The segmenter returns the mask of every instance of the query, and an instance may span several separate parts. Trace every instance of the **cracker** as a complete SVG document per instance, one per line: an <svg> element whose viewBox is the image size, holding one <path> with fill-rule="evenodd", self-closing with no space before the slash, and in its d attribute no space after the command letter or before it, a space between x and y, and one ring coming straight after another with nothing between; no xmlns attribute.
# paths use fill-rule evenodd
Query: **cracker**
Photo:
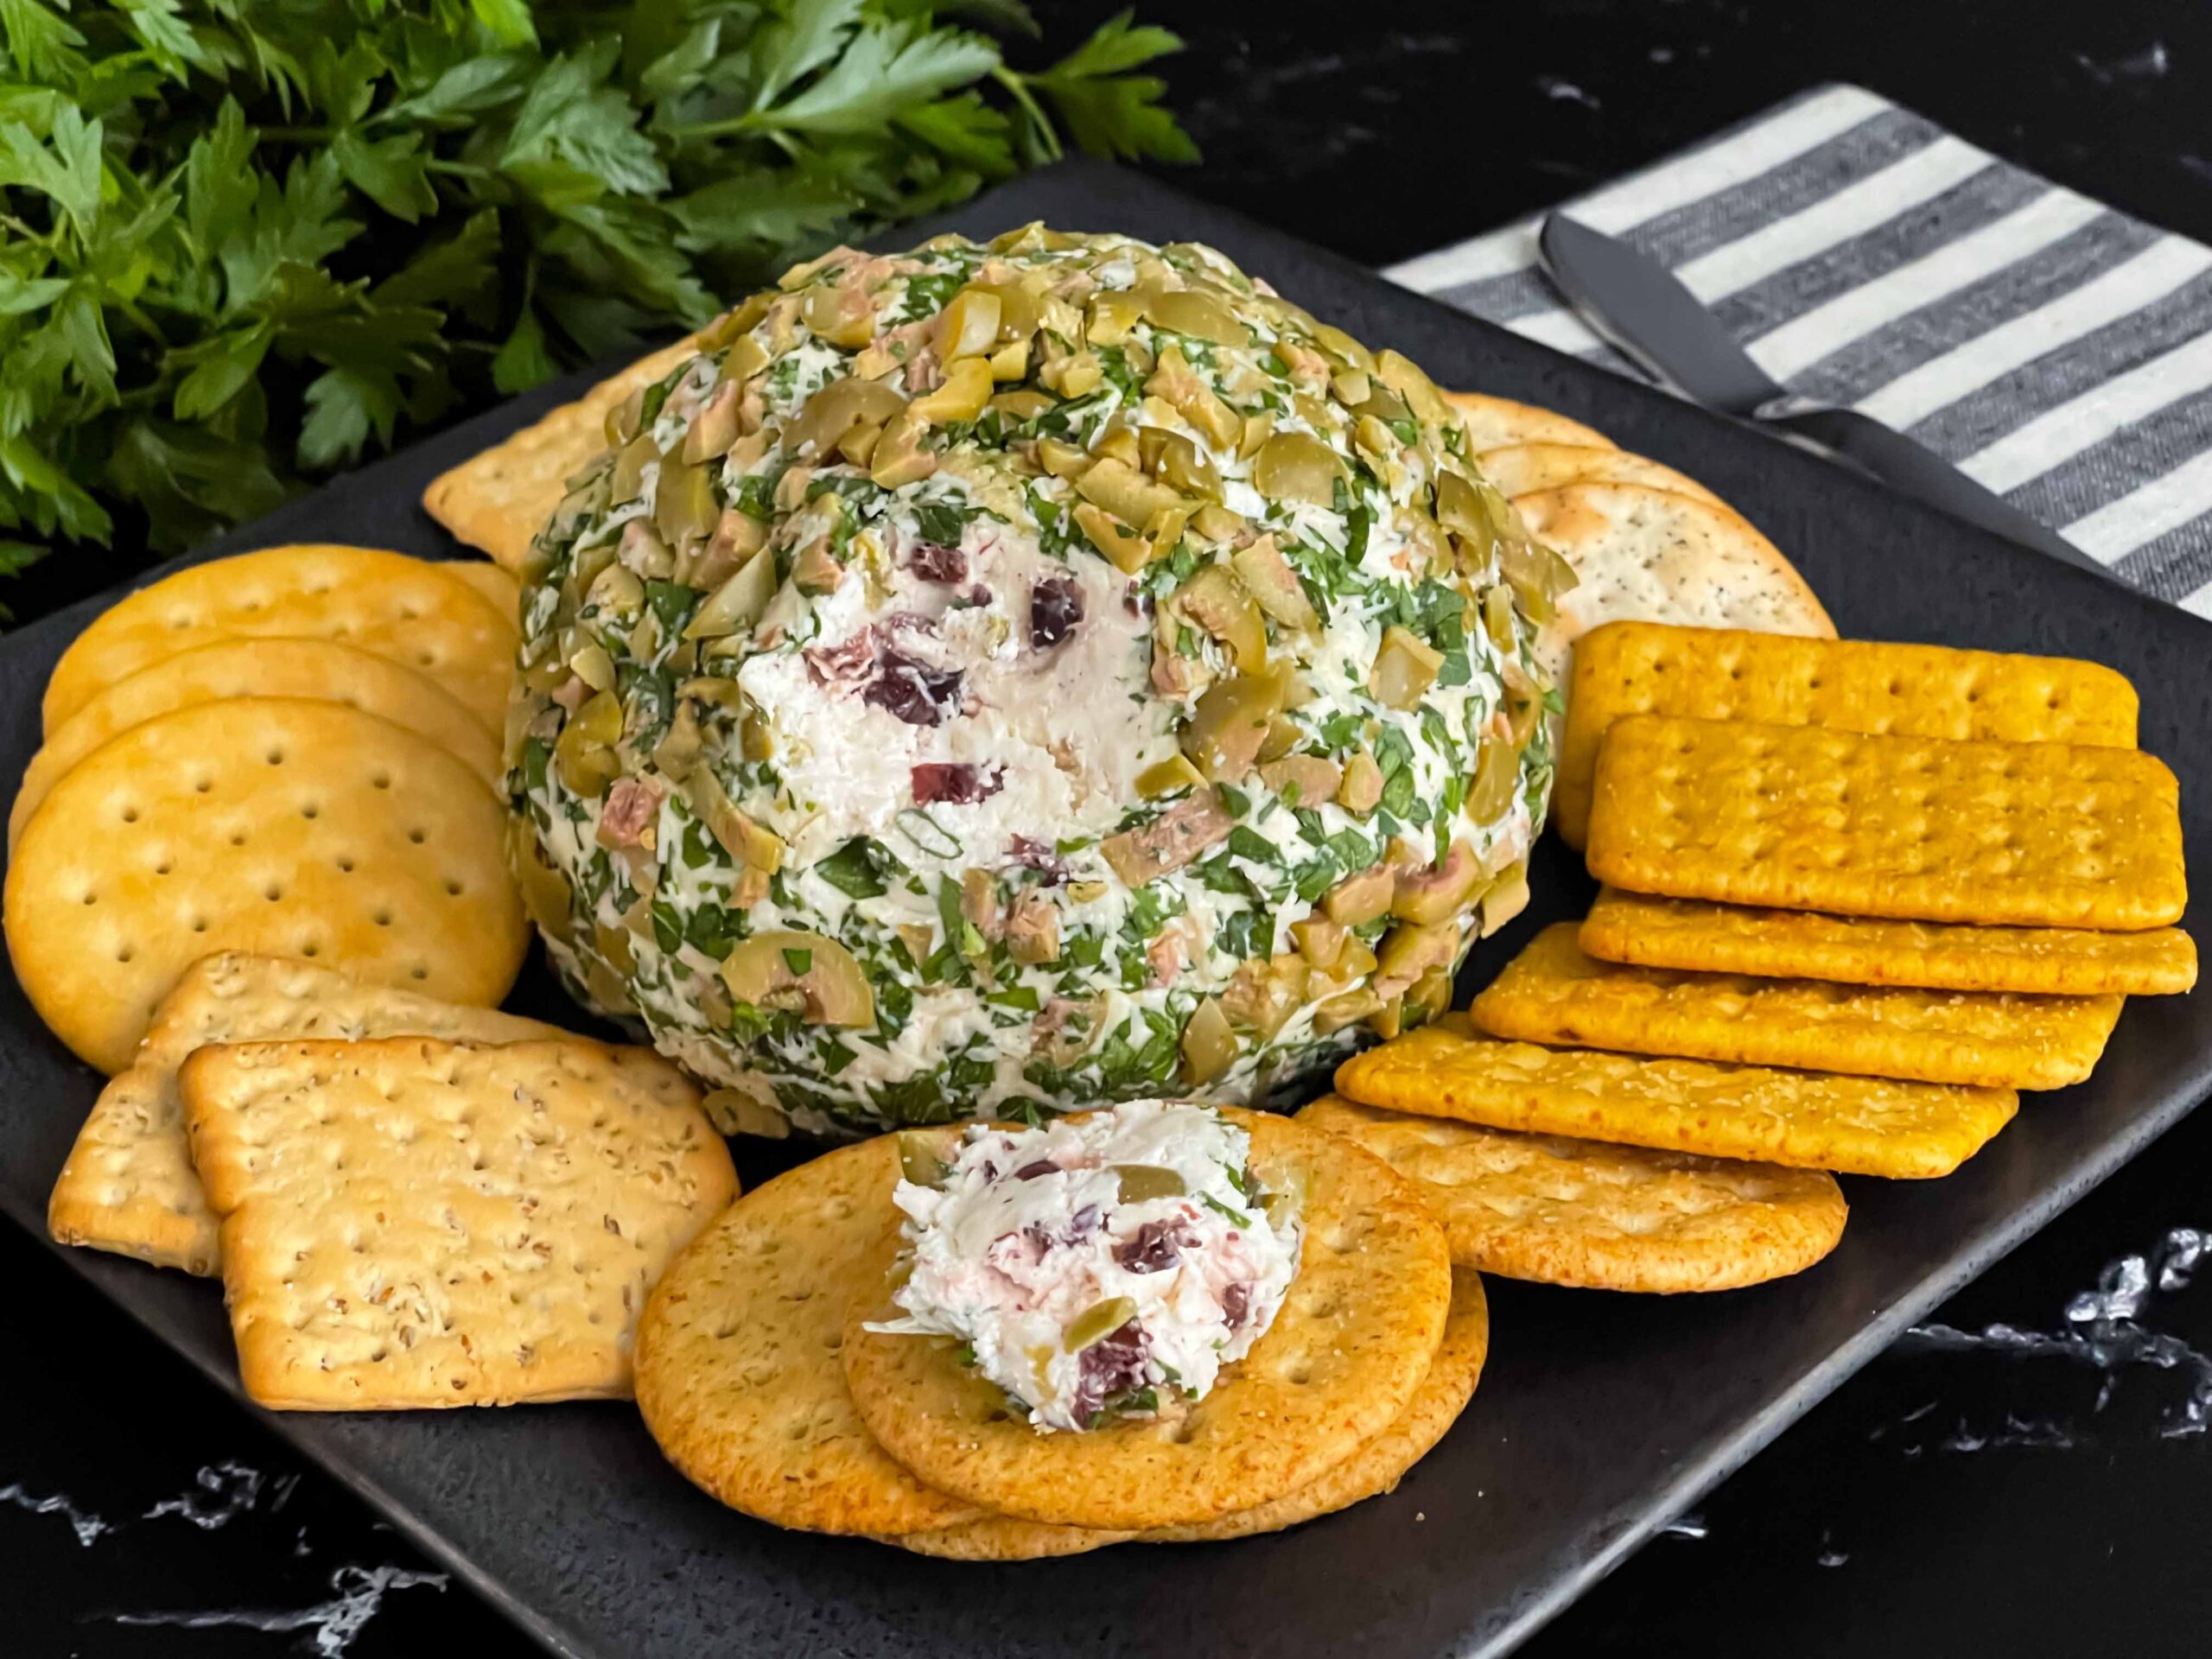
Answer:
<svg viewBox="0 0 2212 1659"><path fill-rule="evenodd" d="M2139 699L2126 678L2109 668L2081 660L1620 620L1593 629L1577 645L1554 796L1553 821L1569 846L1583 846L1597 750L1612 720L1640 713L1820 726L1838 730L1964 740L2046 741L2135 747Z"/></svg>
<svg viewBox="0 0 2212 1659"><path fill-rule="evenodd" d="M1554 441L1509 443L1478 453L1474 463L1483 477L1510 499L1577 483L1626 483L1667 490L1722 505L1719 497L1698 481L1662 463L1616 448Z"/></svg>
<svg viewBox="0 0 2212 1659"><path fill-rule="evenodd" d="M676 1261L649 1301L638 1333L637 1395L646 1427L672 1465L718 1501L774 1524L833 1533L900 1534L947 1527L975 1516L975 1506L925 1488L877 1447L850 1400L838 1353L857 1304L878 1295L879 1244L901 1220L890 1198L899 1173L894 1136L836 1149L768 1181L729 1209Z"/></svg>
<svg viewBox="0 0 2212 1659"><path fill-rule="evenodd" d="M863 1420L885 1450L931 1487L1015 1518L1118 1530L1198 1523L1291 1493L1348 1456L1408 1406L1440 1341L1451 1287L1445 1238L1415 1192L1378 1161L1316 1132L1268 1116L1236 1111L1235 1120L1250 1130L1254 1171L1270 1189L1302 1179L1307 1184L1300 1269L1272 1327L1178 1426L1128 1419L1085 1432L1042 1434L1007 1412L1004 1395L960 1366L949 1343L850 1328L844 1348L848 1382ZM879 1249L879 1270L887 1274L899 1238L887 1233ZM892 1314L886 1293L874 1317Z"/></svg>
<svg viewBox="0 0 2212 1659"><path fill-rule="evenodd" d="M644 358L591 388L580 399L556 408L533 423L434 480L422 499L426 512L460 541L482 551L510 572L520 572L532 542L565 493L565 481L606 448L606 417L638 390L658 383L699 352L696 338L689 337Z"/></svg>
<svg viewBox="0 0 2212 1659"><path fill-rule="evenodd" d="M1600 881L1656 895L1864 916L1971 924L2137 931L2177 922L2187 902L2177 779L2158 759L2135 750L2070 745L1872 736L1809 728L1639 715L1614 722L1597 760L1587 865Z"/></svg>
<svg viewBox="0 0 2212 1659"><path fill-rule="evenodd" d="M1579 1287L1659 1294L1737 1288L1798 1273L1827 1256L1841 1237L1847 1211L1840 1189L1830 1173L1551 1135L1528 1135L1366 1107L1329 1095L1303 1109L1298 1119L1354 1141L1419 1185L1446 1232L1456 1265L1506 1277Z"/></svg>
<svg viewBox="0 0 2212 1659"><path fill-rule="evenodd" d="M1481 1037L1463 1014L1452 1014L1345 1062L1335 1075L1338 1092L1359 1103L1502 1128L1843 1173L1914 1179L1946 1175L1999 1131L2018 1110L2015 1091L1554 1049Z"/></svg>
<svg viewBox="0 0 2212 1659"><path fill-rule="evenodd" d="M1550 410L1510 399L1472 392L1447 391L1442 394L1459 413L1468 435L1470 451L1475 453L1512 444L1536 442L1566 443L1600 448L1613 448L1611 441L1593 429Z"/></svg>
<svg viewBox="0 0 2212 1659"><path fill-rule="evenodd" d="M505 1042L562 1036L558 1028L505 1013L450 1004L410 992L355 981L343 973L297 959L224 951L194 962L164 999L133 1062L101 1090L49 1198L48 1230L61 1243L99 1249L205 1276L219 1271L219 1224L191 1162L176 1073L187 1055L202 1046L281 1039L360 1039L411 1034L473 1042Z"/></svg>
<svg viewBox="0 0 2212 1659"><path fill-rule="evenodd" d="M1776 979L1622 965L1592 958L1577 944L1578 925L1562 922L1542 931L1473 1002L1469 1012L1477 1027L1497 1038L1545 1044L2024 1090L2061 1088L2087 1078L2101 1055L2124 1002L2119 995L2072 997L1857 986L1811 979Z"/></svg>
<svg viewBox="0 0 2212 1659"><path fill-rule="evenodd" d="M1811 912L1759 909L1649 896L1603 888L1578 936L1584 950L1604 960L1651 967L1969 991L2003 991L2045 995L2167 995L2189 991L2196 979L2196 950L2190 936L2175 927L2127 933L2049 928L1999 928L1830 916Z"/></svg>
<svg viewBox="0 0 2212 1659"><path fill-rule="evenodd" d="M44 730L48 736L105 687L159 660L219 639L249 638L306 638L339 640L420 672L456 696L490 734L501 733L516 643L516 626L443 566L393 552L343 546L302 545L272 548L193 566L129 595L98 617L63 653L48 683L43 703Z"/></svg>
<svg viewBox="0 0 2212 1659"><path fill-rule="evenodd" d="M1556 618L1539 637L1539 654L1562 683L1572 649L1580 637L1606 622L1630 619L1833 638L1836 629L1809 586L1778 550L1747 521L1717 504L1641 485L1585 483L1523 494L1513 502L1532 534L1566 557L1579 576L1579 585L1559 597Z"/></svg>
<svg viewBox="0 0 2212 1659"><path fill-rule="evenodd" d="M179 708L245 696L306 697L342 703L407 728L446 748L497 788L503 772L499 743L459 702L423 675L375 655L327 639L243 639L216 641L156 662L100 690L52 733L27 768L9 819L8 841L12 849L29 817L58 778L93 749L129 728Z"/></svg>
<svg viewBox="0 0 2212 1659"><path fill-rule="evenodd" d="M393 1409L629 1396L634 1321L667 1262L737 1192L729 1152L700 1110L696 1087L652 1052L572 1039L473 1047L411 1036L352 1042L276 1042L200 1047L179 1072L196 1166L221 1222L225 1290L245 1391L260 1404L279 1409Z"/></svg>
<svg viewBox="0 0 2212 1659"><path fill-rule="evenodd" d="M1073 1554L1124 1541L1154 1543L1211 1541L1279 1531L1393 1491L1408 1471L1431 1450L1465 1408L1473 1395L1489 1349L1489 1319L1479 1274L1461 1269L1452 1274L1452 1294L1440 1347L1411 1403L1397 1419L1342 1461L1290 1495L1200 1524L1132 1533L1053 1526L993 1515L953 1527L887 1540L919 1554L958 1560L1022 1560Z"/></svg>
<svg viewBox="0 0 2212 1659"><path fill-rule="evenodd" d="M220 949L298 956L454 1002L496 1006L512 985L528 944L528 927L504 853L505 807L479 777L445 751L396 725L336 703L248 697L185 709L135 726L92 753L57 783L25 829L6 874L4 931L18 979L41 1018L75 1052L111 1075L127 1066L160 1001L191 962Z"/></svg>
<svg viewBox="0 0 2212 1659"><path fill-rule="evenodd" d="M503 617L519 626L520 585L516 576L499 564L473 560L454 560L441 567L494 605Z"/></svg>

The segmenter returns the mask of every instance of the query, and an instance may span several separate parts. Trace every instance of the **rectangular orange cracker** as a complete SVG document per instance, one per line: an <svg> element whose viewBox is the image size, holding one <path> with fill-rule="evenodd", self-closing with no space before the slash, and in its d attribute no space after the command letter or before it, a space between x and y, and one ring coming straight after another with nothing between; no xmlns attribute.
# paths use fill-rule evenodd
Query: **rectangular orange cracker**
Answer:
<svg viewBox="0 0 2212 1659"><path fill-rule="evenodd" d="M1815 728L1645 715L1616 721L1599 749L1586 857L1590 872L1605 884L1662 896L1853 915L1958 923L2136 931L2177 921L2187 902L2177 779L2154 756L2120 747L1864 735Z"/></svg>
<svg viewBox="0 0 2212 1659"><path fill-rule="evenodd" d="M1338 1093L1361 1103L1494 1127L1843 1173L1911 1179L1944 1176L1976 1152L2016 1114L2015 1091L1630 1056L1503 1041L1477 1034L1464 1015L1454 1014L1346 1061L1335 1075Z"/></svg>
<svg viewBox="0 0 2212 1659"><path fill-rule="evenodd" d="M1601 890L1578 936L1583 950L1604 961L1668 969L1971 991L2005 991L2049 995L2169 995L2189 991L2196 979L2196 950L2190 936L2176 927L2123 933L2072 929L1988 927L1832 916L1813 912L1758 909L1640 894L1611 887Z"/></svg>
<svg viewBox="0 0 2212 1659"><path fill-rule="evenodd" d="M1553 822L1570 847L1584 846L1597 752L1606 728L1617 719L1642 713L1821 727L1842 731L1965 740L2050 741L2130 747L2137 743L2138 697L2131 683L2114 670L2083 660L1624 621L1596 628L1577 642L1553 801Z"/></svg>
<svg viewBox="0 0 2212 1659"><path fill-rule="evenodd" d="M1811 979L1777 979L1623 965L1593 959L1577 944L1577 925L1564 922L1542 931L1474 1001L1469 1013L1478 1029L1500 1039L1719 1061L2016 1090L2056 1089L2086 1079L2102 1053L2124 1002L2119 995L2076 997L1855 986Z"/></svg>

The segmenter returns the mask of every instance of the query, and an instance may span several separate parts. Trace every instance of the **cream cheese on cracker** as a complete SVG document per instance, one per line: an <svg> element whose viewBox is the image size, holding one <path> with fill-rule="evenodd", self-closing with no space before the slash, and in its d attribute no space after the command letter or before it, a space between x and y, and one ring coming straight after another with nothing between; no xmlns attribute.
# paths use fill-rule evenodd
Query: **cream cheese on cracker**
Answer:
<svg viewBox="0 0 2212 1659"><path fill-rule="evenodd" d="M902 1179L894 1194L913 1255L911 1274L893 1298L906 1317L868 1328L893 1333L958 1337L977 1370L1017 1401L1039 1430L1084 1430L1110 1415L1156 1414L1165 1402L1201 1400L1271 1325L1297 1268L1301 1234L1294 1204L1262 1192L1249 1172L1249 1135L1211 1107L1146 1100L1027 1130L972 1127L937 1183Z"/></svg>

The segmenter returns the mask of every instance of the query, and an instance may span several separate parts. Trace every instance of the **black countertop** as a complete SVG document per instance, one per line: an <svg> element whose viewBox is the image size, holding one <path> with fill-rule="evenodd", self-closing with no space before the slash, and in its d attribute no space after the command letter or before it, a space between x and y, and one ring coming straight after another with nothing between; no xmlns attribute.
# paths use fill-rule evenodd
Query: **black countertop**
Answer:
<svg viewBox="0 0 2212 1659"><path fill-rule="evenodd" d="M1607 1654L2202 1653L2212 1620L2212 1290L2188 1283L2199 1251L2212 1248L2212 1115L2186 1123L1823 1405L1528 1648L1532 1655ZM1359 258L1381 264L1457 239L1599 183L1821 80L1853 79L1904 102L1984 146L2177 232L2212 239L2212 9L2179 0L2117 0L2093 8L2012 0L1599 0L1478 8L1458 0L1360 8L1211 0L1177 19L1158 3L1142 10L1183 30L1192 49L1173 67L1177 103L1208 158L1176 183ZM467 1653L482 1659L532 1651L509 1628L72 1276L33 1241L0 1231L13 1361L0 1366L0 1652L39 1656ZM1071 0L1042 6L1053 41L1072 38L1113 5Z"/></svg>

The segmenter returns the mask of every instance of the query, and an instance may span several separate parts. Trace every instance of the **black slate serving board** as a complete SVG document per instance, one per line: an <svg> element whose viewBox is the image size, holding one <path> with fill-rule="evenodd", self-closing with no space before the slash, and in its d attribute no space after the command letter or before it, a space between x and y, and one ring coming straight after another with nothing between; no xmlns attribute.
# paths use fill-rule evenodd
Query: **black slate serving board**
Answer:
<svg viewBox="0 0 2212 1659"><path fill-rule="evenodd" d="M870 1544L780 1533L720 1509L671 1471L626 1408L589 1405L420 1414L275 1415L270 1421L555 1652L611 1659L693 1659L709 1654L919 1656L1292 1655L1357 1649L1370 1659L1504 1653L1936 1305L2148 1143L2212 1088L2212 996L2134 1001L2091 1084L2028 1100L2017 1122L1958 1176L1929 1185L1847 1182L1853 1220L1836 1255L1798 1279L1752 1291L1662 1300L1491 1283L1494 1352L1471 1411L1394 1495L1275 1538L1180 1548L1126 1548L1066 1561L999 1567L930 1563ZM1436 379L1549 404L1708 482L1793 555L1847 634L2082 656L2119 667L2143 690L2143 743L2178 772L2191 863L2212 868L2212 628L2175 610L1938 517L1817 459L1395 289L1366 270L1132 175L1072 164L1012 184L934 226L984 234L1027 220L1214 243L1325 319L1421 360ZM340 480L198 556L289 541L343 540L438 555L455 550L416 504L429 478L577 390L580 376ZM0 1210L42 1235L45 1196L98 1083L42 1030L10 974L0 986ZM216 1288L88 1251L61 1252L74 1268L224 1387L237 1385ZM99 606L89 602L0 641L0 775L15 776L38 742L38 697L54 658ZM1554 842L1544 846L1529 916L1478 953L1462 994L1489 977L1537 925L1580 910L1590 884Z"/></svg>

